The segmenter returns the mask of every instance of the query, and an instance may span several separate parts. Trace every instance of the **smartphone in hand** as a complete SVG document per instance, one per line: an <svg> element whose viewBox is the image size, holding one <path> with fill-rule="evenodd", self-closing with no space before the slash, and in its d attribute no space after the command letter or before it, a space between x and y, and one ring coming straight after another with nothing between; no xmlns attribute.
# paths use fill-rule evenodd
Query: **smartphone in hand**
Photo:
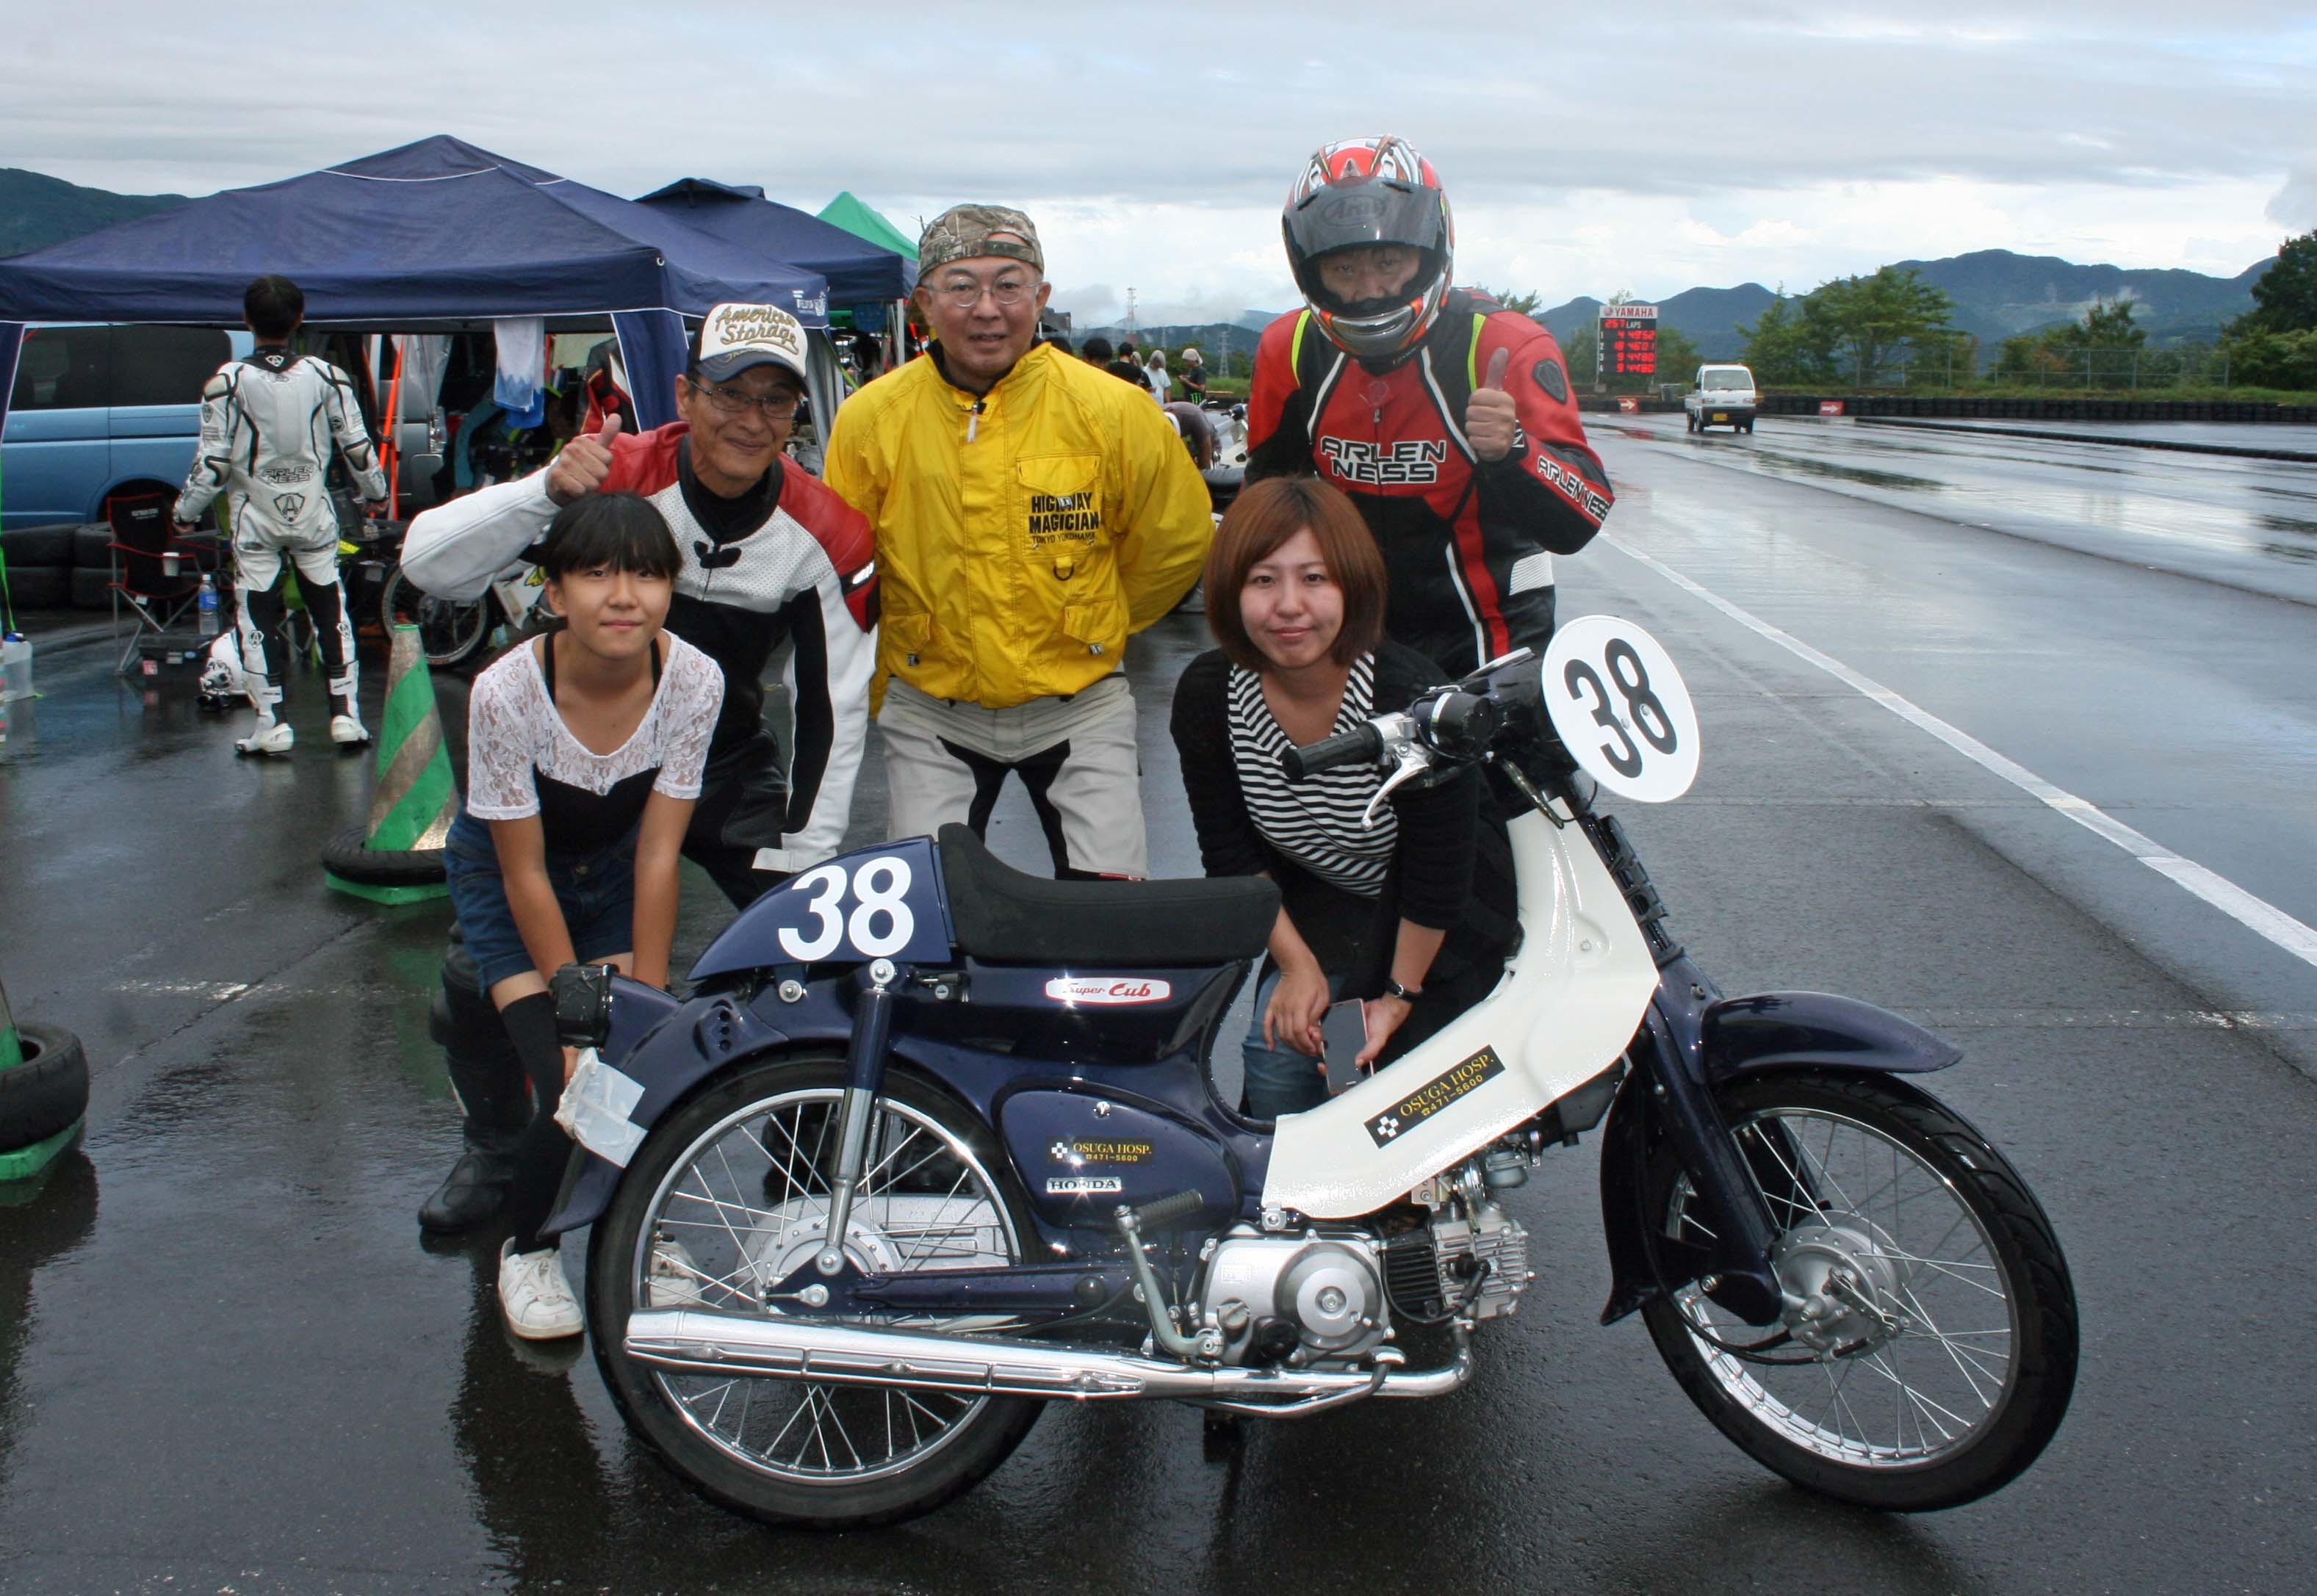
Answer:
<svg viewBox="0 0 2317 1596"><path fill-rule="evenodd" d="M1367 1077L1355 1061L1368 1041L1364 1006L1358 999L1349 999L1332 1003L1323 1021L1324 1065L1330 1095L1341 1092Z"/></svg>

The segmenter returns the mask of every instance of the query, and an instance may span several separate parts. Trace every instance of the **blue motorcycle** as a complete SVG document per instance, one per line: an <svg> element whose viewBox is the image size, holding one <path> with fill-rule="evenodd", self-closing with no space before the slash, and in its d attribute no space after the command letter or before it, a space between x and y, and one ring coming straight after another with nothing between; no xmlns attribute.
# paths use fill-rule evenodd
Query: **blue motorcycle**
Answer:
<svg viewBox="0 0 2317 1596"><path fill-rule="evenodd" d="M1631 622L1590 616L1565 624L1543 660L1524 650L1356 730L1288 755L1291 777L1356 761L1387 767L1386 787L1481 764L1510 819L1522 936L1495 991L1403 1057L1305 1113L1253 1122L1215 1096L1205 1061L1275 919L1277 890L1262 878L1065 884L1011 870L964 827L856 852L801 874L747 909L700 958L687 1000L595 969L562 971L555 985L566 1040L585 1049L562 1112L584 1149L550 1230L593 1225L585 1305L598 1364L626 1422L684 1479L725 1506L776 1524L858 1529L930 1511L998 1467L1051 1401L1176 1400L1242 1419L1299 1419L1357 1401L1449 1395L1470 1378L1475 1333L1516 1309L1532 1275L1528 1235L1504 1204L1545 1155L1598 1129L1603 1218L1614 1279L1603 1324L1638 1311L1682 1389L1739 1448L1792 1481L1847 1502L1899 1511L1947 1508L1999 1489L2034 1462L2059 1426L2072 1392L2079 1335L2070 1273L2049 1222L2019 1175L1982 1134L1904 1077L1951 1065L1960 1050L1895 1014L1841 996L1796 992L1725 997L1671 937L1658 895L1601 795L1663 802L1696 771L1697 718L1669 657Z"/></svg>

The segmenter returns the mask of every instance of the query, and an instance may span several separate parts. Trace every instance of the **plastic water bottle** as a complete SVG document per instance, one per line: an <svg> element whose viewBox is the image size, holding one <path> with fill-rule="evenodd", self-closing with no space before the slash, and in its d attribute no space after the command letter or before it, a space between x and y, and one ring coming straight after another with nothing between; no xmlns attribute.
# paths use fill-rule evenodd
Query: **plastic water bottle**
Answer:
<svg viewBox="0 0 2317 1596"><path fill-rule="evenodd" d="M198 630L201 637L216 636L220 629L218 593L211 575L205 573L201 575L197 602Z"/></svg>
<svg viewBox="0 0 2317 1596"><path fill-rule="evenodd" d="M29 699L32 694L32 647L30 640L21 633L10 632L0 638L0 701Z"/></svg>

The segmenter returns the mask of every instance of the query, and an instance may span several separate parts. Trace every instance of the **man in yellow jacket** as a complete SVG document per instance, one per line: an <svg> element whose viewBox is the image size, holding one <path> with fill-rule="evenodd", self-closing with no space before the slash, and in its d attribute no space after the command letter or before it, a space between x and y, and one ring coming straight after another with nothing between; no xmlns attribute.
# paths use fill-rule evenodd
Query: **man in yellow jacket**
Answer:
<svg viewBox="0 0 2317 1596"><path fill-rule="evenodd" d="M936 218L921 236L916 306L935 337L926 355L866 385L838 411L826 455L826 480L874 527L881 596L880 671L888 680L880 715L893 835L926 834L953 820L983 831L1007 772L1019 775L1041 818L1059 876L1144 876L1148 869L1132 700L1122 666L1125 639L1167 612L1196 580L1212 531L1208 493L1183 442L1146 394L1035 340L1049 291L1035 228L1018 210L961 204Z"/></svg>

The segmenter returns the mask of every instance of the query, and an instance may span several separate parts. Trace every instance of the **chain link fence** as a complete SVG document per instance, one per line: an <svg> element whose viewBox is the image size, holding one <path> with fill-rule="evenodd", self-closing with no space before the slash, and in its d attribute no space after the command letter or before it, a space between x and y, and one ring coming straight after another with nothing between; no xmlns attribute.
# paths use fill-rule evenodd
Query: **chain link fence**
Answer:
<svg viewBox="0 0 2317 1596"><path fill-rule="evenodd" d="M2051 346L2008 351L1979 370L1970 348L1898 349L1878 361L1856 360L1848 375L1859 392L1960 391L1979 388L2075 394L2165 392L2170 390L2228 390L2232 384L2227 352L2201 344L2167 348Z"/></svg>

